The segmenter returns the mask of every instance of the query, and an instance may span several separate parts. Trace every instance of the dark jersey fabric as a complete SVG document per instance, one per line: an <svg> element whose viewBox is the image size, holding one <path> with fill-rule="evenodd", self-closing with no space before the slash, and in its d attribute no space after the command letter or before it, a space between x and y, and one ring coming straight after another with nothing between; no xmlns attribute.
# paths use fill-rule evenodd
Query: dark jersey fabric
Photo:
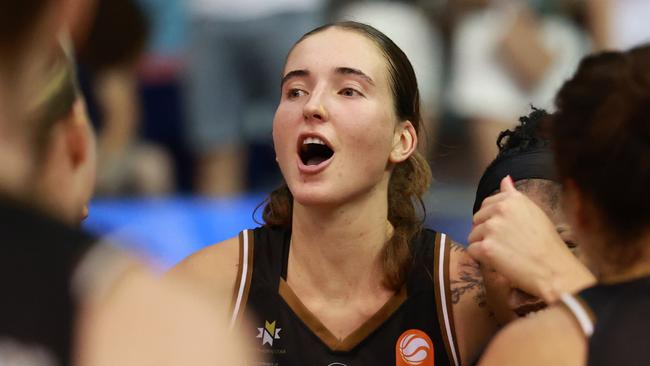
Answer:
<svg viewBox="0 0 650 366"><path fill-rule="evenodd" d="M69 365L74 324L75 302L71 293L70 281L73 273L82 256L89 248L94 240L86 234L16 204L10 200L2 198L0 202L0 232L2 236L0 247L0 358L20 355L34 360L40 359L40 364Z"/></svg>
<svg viewBox="0 0 650 366"><path fill-rule="evenodd" d="M607 285L598 285L580 292L578 296L589 307L595 319L594 332L589 340L588 366L621 365L650 365L650 276L639 279L623 283Z"/></svg>
<svg viewBox="0 0 650 366"><path fill-rule="evenodd" d="M397 295L377 313L384 313L386 317L371 320L366 332L358 332L355 339L346 339L341 342L352 346L344 350L337 349L337 345L327 344L316 333L329 332L304 308L299 308L296 312L295 297L293 309L287 302L287 291L286 279L290 232L282 229L263 228L254 229L253 269L250 291L246 305L246 313L253 321L246 325L260 355L270 361L267 365L283 366L314 365L329 366L396 365L396 341L407 330L416 329L426 333L433 343L434 364L438 366L452 364L446 350L438 316L434 288L434 256L436 233L426 229L412 241L413 265L403 295L403 302L395 302Z"/></svg>

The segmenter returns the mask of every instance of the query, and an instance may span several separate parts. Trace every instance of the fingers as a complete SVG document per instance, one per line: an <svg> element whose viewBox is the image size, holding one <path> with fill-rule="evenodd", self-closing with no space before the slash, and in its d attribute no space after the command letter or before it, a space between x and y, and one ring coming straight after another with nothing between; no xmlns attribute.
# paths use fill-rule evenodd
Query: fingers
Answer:
<svg viewBox="0 0 650 366"><path fill-rule="evenodd" d="M501 180L500 187L500 192L516 192L516 189L513 181L510 175L508 175Z"/></svg>
<svg viewBox="0 0 650 366"><path fill-rule="evenodd" d="M489 198L495 198L488 202L484 202L480 210L475 213L472 219L472 223L474 226L479 225L492 218L505 215L508 208L508 201L511 199L505 194L499 194Z"/></svg>
<svg viewBox="0 0 650 366"><path fill-rule="evenodd" d="M483 224L479 224L475 226L474 226L468 236L468 244L473 244L471 243L477 242L481 240L485 237L485 225Z"/></svg>
<svg viewBox="0 0 650 366"><path fill-rule="evenodd" d="M481 240L470 243L467 248L467 252L469 256L481 265L494 270L499 267L495 262L500 262L507 253L502 250L498 245L494 245L494 242L487 240Z"/></svg>

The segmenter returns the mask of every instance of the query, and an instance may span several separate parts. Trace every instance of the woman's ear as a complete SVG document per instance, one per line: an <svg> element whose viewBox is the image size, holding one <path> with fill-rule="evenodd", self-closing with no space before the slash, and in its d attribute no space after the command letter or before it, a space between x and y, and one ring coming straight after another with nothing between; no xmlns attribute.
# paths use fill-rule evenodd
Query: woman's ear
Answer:
<svg viewBox="0 0 650 366"><path fill-rule="evenodd" d="M85 102L80 98L74 105L72 118L64 123L67 125L67 136L69 165L71 170L70 182L74 195L73 219L76 224L85 218L88 214L88 210L87 206L93 194L96 176L96 151L94 133L85 109Z"/></svg>
<svg viewBox="0 0 650 366"><path fill-rule="evenodd" d="M410 121L406 120L398 124L395 130L394 134L392 150L389 157L389 161L394 164L402 162L408 159L413 153L417 147L418 138L415 129Z"/></svg>

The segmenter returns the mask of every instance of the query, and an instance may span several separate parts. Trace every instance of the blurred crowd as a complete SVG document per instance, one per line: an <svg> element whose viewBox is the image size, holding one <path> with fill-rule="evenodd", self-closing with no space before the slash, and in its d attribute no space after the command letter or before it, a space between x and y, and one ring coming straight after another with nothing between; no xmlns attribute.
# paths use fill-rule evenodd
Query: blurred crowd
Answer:
<svg viewBox="0 0 650 366"><path fill-rule="evenodd" d="M406 0L400 1L310 0L186 0L99 0L98 11L86 40L79 40L79 65L83 88L88 98L91 118L99 133L98 195L164 195L176 193L196 193L212 196L228 196L250 191L268 191L278 185L281 178L275 164L271 140L271 122L279 94L279 84L284 55L301 34L323 22L347 19L369 23L389 35L407 54L416 68L427 124L427 139L421 148L438 167L445 167L445 158L462 167L456 183L475 185L478 175L496 153L495 139L499 132L514 125L520 115L526 114L530 105L550 109L552 96L572 72L583 55L595 50L628 48L650 38L650 27L641 14L650 14L650 3L642 0ZM449 152L449 145L462 144L462 157ZM443 176L454 180L454 168Z"/></svg>

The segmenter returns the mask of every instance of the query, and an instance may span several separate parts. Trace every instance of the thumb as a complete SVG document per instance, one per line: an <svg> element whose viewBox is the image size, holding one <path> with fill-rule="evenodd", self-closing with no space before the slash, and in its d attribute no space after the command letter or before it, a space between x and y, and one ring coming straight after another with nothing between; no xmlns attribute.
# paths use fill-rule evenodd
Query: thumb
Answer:
<svg viewBox="0 0 650 366"><path fill-rule="evenodd" d="M510 175L508 175L501 180L500 187L500 192L511 192L516 191L516 189L514 185L514 183Z"/></svg>

